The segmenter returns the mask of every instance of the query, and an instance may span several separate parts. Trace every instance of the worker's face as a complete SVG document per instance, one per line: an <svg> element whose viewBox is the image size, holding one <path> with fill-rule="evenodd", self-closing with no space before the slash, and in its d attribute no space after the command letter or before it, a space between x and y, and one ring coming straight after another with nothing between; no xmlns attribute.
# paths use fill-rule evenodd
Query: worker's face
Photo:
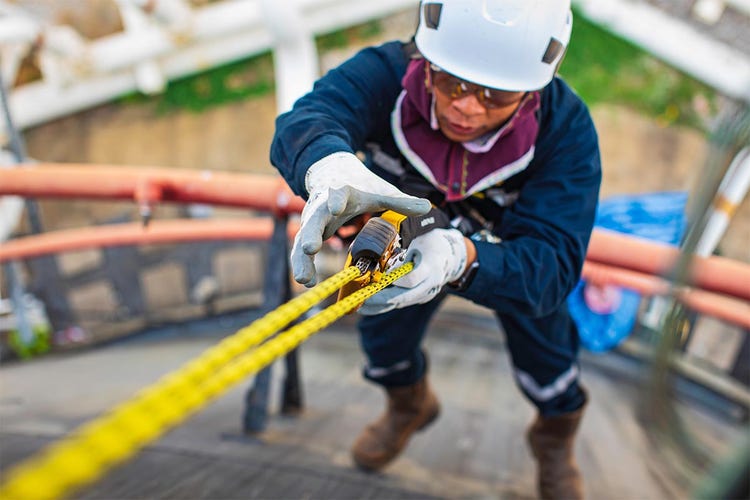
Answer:
<svg viewBox="0 0 750 500"><path fill-rule="evenodd" d="M476 139L489 132L502 126L513 114L518 108L526 92L511 92L485 88L462 80L450 74L433 67L432 74L433 89L435 97L435 111L439 127L445 136L456 142L466 142Z"/></svg>

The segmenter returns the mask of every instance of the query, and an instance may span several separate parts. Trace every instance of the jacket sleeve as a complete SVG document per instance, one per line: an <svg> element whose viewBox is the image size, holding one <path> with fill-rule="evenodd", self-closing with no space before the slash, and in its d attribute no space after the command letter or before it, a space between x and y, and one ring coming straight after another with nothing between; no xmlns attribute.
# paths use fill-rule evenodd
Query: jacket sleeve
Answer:
<svg viewBox="0 0 750 500"><path fill-rule="evenodd" d="M542 107L541 126L535 149L535 157L530 167L530 176L520 191L519 199L504 215L499 232L502 243L476 242L479 270L470 286L459 295L501 312L513 312L539 317L549 315L560 306L578 282L594 222L601 180L600 156L596 131L586 106L561 80L556 79L545 91Z"/></svg>
<svg viewBox="0 0 750 500"><path fill-rule="evenodd" d="M299 99L290 111L277 117L275 132L270 151L270 161L282 175L295 193L307 198L304 180L307 169L318 160L330 154L341 151L356 153L373 134L381 133L390 129L390 113L401 88L401 78L405 71L407 62L402 43L397 41L362 50L353 57L318 80L312 91Z"/></svg>

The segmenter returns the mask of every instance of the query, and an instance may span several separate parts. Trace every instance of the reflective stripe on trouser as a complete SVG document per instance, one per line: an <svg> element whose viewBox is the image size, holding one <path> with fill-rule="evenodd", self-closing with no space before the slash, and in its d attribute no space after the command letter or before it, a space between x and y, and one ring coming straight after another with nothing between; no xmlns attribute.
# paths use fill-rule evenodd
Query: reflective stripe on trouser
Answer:
<svg viewBox="0 0 750 500"><path fill-rule="evenodd" d="M576 327L564 305L554 313L541 319L506 313L497 313L498 317L505 331L516 382L523 393L538 409L542 415L549 416L570 412L579 408L586 400L578 382L577 356L579 345ZM421 348L421 344L430 320L445 296L443 293L431 302L391 311L382 315L361 317L358 324L362 346L369 362L362 372L366 378L386 387L409 385L421 379L425 372L427 360Z"/></svg>
<svg viewBox="0 0 750 500"><path fill-rule="evenodd" d="M514 369L515 379L520 389L537 408L543 416L553 416L571 412L580 408L586 402L586 396L579 384L579 370L577 361L579 341L577 328L567 309L567 303L563 302L560 308L548 316L538 318L499 312L497 316L505 332Z"/></svg>

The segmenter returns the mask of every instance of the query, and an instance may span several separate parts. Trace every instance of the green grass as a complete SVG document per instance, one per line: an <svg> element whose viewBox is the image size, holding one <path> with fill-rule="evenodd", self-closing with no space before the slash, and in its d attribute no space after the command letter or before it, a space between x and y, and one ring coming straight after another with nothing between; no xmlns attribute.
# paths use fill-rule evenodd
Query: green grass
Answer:
<svg viewBox="0 0 750 500"><path fill-rule="evenodd" d="M702 129L715 112L716 95L712 89L683 74L630 43L612 35L580 15L576 15L571 43L561 68L561 74L591 107L600 104L618 104L634 109L659 120L663 125L680 124ZM273 59L268 53L170 82L164 94L151 97L133 94L124 98L122 102L153 103L158 113L182 110L200 112L211 107L266 95L274 90ZM374 21L318 37L316 42L319 52L342 48L356 41L366 41L381 32L381 23Z"/></svg>
<svg viewBox="0 0 750 500"><path fill-rule="evenodd" d="M138 93L133 93L121 98L120 103L142 104L146 103L153 104L157 113L161 114L181 110L200 112L212 107L266 95L275 89L272 53L266 53L229 64L207 70L198 74L187 76L170 82L164 93L154 96L148 96ZM379 21L373 21L318 37L316 43L319 52L346 47L356 41L371 38L381 32L381 25Z"/></svg>
<svg viewBox="0 0 750 500"><path fill-rule="evenodd" d="M319 53L328 50L343 48L358 41L366 40L378 35L382 32L381 21L373 21L321 36L316 39L316 43Z"/></svg>
<svg viewBox="0 0 750 500"><path fill-rule="evenodd" d="M603 103L624 105L656 118L664 125L679 124L703 129L707 120L716 110L716 93L709 87L667 65L636 46L609 33L577 14L569 48L560 70L561 74L590 106Z"/></svg>
<svg viewBox="0 0 750 500"><path fill-rule="evenodd" d="M145 96L141 94L131 94L123 98L120 102L137 104L150 103L154 105L158 114L181 110L200 112L215 106L266 95L274 89L274 76L272 56L268 53L208 70L198 74L171 81L164 93L154 96Z"/></svg>

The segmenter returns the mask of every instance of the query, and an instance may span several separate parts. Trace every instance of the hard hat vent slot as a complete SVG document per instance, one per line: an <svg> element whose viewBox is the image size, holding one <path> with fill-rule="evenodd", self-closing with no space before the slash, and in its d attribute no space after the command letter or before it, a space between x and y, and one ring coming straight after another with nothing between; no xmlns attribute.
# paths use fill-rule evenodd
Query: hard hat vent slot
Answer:
<svg viewBox="0 0 750 500"><path fill-rule="evenodd" d="M563 44L558 40L554 38L550 38L549 43L542 58L542 62L547 64L551 64L557 59L558 55L562 52L563 48Z"/></svg>
<svg viewBox="0 0 750 500"><path fill-rule="evenodd" d="M443 4L441 3L426 3L423 7L424 25L428 28L437 30L440 22L440 18Z"/></svg>

